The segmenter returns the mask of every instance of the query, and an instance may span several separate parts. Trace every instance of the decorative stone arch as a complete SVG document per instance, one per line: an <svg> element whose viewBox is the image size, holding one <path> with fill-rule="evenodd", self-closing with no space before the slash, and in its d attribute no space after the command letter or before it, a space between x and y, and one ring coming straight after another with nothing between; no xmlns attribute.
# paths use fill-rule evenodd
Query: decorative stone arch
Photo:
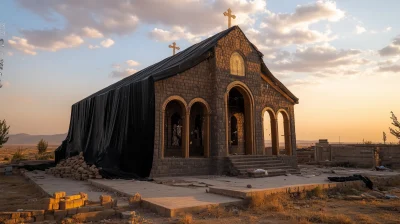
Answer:
<svg viewBox="0 0 400 224"><path fill-rule="evenodd" d="M165 150L165 127L166 123L165 118L166 114L165 113L167 107L169 103L173 101L177 101L181 106L183 111L182 112L183 127L182 134L182 154L184 158L188 158L188 143L187 145L188 139L188 124L187 119L188 121L187 114L188 114L187 109L188 107L186 102L182 97L177 95L172 95L174 96L170 96L163 102L161 110L162 110L161 129L161 151L160 158L164 158Z"/></svg>
<svg viewBox="0 0 400 224"><path fill-rule="evenodd" d="M268 107L266 107L262 110L261 117L263 129L263 138L265 143L264 134L264 116L265 112L268 112L270 119L271 135L272 151L272 155L278 155L279 153L279 139L278 135L277 116L272 108ZM266 154L265 145L264 146L264 151L263 149L264 154Z"/></svg>
<svg viewBox="0 0 400 224"><path fill-rule="evenodd" d="M233 81L227 86L225 94L225 117L226 139L226 154L228 157L229 153L229 101L228 103L229 98L229 94L232 89L236 87L238 91L242 94L245 99L245 104L247 100L247 106L245 105L245 121L246 119L245 126L246 133L245 140L245 154L255 154L256 143L255 139L254 104L254 99L253 95L251 91L246 84L240 81Z"/></svg>
<svg viewBox="0 0 400 224"><path fill-rule="evenodd" d="M232 75L241 76L245 76L246 70L246 65L244 57L242 53L238 51L235 51L231 54L230 59L230 74Z"/></svg>
<svg viewBox="0 0 400 224"><path fill-rule="evenodd" d="M292 149L291 138L290 121L290 117L288 112L284 109L279 109L276 113L276 122L278 126L278 117L279 113L281 113L283 117L284 121L284 133L285 145L286 153L287 155L291 155L293 154ZM278 153L279 151L279 130L277 131L278 137Z"/></svg>
<svg viewBox="0 0 400 224"><path fill-rule="evenodd" d="M193 98L189 103L187 108L188 114L189 112L188 117L190 118L191 109L192 107L195 103L201 103L205 110L205 115L204 113L205 119L205 125L204 129L205 133L204 138L204 157L209 157L210 155L210 119L211 109L208 103L202 98Z"/></svg>

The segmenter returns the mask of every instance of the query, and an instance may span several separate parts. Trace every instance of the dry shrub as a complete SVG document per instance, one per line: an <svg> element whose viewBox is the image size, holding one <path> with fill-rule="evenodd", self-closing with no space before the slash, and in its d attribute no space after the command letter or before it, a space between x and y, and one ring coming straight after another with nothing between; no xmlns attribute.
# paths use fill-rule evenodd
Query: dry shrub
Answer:
<svg viewBox="0 0 400 224"><path fill-rule="evenodd" d="M213 206L209 207L204 211L200 213L199 214L200 217L205 218L211 218L209 217L216 218L220 218L229 217L234 215L233 213L226 210L225 209L225 208L218 206Z"/></svg>
<svg viewBox="0 0 400 224"><path fill-rule="evenodd" d="M292 223L301 224L310 224L312 223L307 220L309 219L303 218L299 218L301 219L297 220L294 222Z"/></svg>
<svg viewBox="0 0 400 224"><path fill-rule="evenodd" d="M13 155L11 161L17 161L25 159L24 150L22 148L18 148L18 149Z"/></svg>
<svg viewBox="0 0 400 224"><path fill-rule="evenodd" d="M356 214L355 219L356 217L357 223L362 224L372 224L377 223L374 219L367 215L363 214Z"/></svg>
<svg viewBox="0 0 400 224"><path fill-rule="evenodd" d="M44 153L37 154L35 155L35 159L38 160L49 160L54 159L54 152L48 152L50 153L42 152Z"/></svg>
<svg viewBox="0 0 400 224"><path fill-rule="evenodd" d="M192 224L193 222L193 218L191 214L186 213L183 217L182 216L178 223L181 224Z"/></svg>
<svg viewBox="0 0 400 224"><path fill-rule="evenodd" d="M285 207L288 203L289 197L287 194L274 194L266 196L262 194L254 194L250 199L249 207L254 210L261 210L268 211L283 212Z"/></svg>
<svg viewBox="0 0 400 224"><path fill-rule="evenodd" d="M310 222L317 223L336 224L353 224L354 222L348 216L341 214L336 215L328 214L327 214L323 212L319 212L315 213L312 213L307 217Z"/></svg>
<svg viewBox="0 0 400 224"><path fill-rule="evenodd" d="M319 186L315 187L315 188L308 192L308 196L311 197L324 198L326 195L323 189Z"/></svg>

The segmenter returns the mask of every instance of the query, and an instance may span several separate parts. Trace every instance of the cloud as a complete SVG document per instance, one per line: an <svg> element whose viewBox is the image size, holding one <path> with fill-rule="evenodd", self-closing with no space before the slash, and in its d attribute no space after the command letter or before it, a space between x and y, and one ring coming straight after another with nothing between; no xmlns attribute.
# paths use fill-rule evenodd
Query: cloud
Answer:
<svg viewBox="0 0 400 224"><path fill-rule="evenodd" d="M391 44L385 47L378 51L381 56L389 56L400 55L400 35L393 39L393 40Z"/></svg>
<svg viewBox="0 0 400 224"><path fill-rule="evenodd" d="M102 33L97 30L93 28L87 27L85 27L82 29L84 34L86 37L95 38L102 38L105 36Z"/></svg>
<svg viewBox="0 0 400 224"><path fill-rule="evenodd" d="M28 43L28 40L23 38L13 36L11 40L8 40L8 43L14 48L20 51L21 51L26 54L35 55L37 54L35 50L36 48L36 47Z"/></svg>
<svg viewBox="0 0 400 224"><path fill-rule="evenodd" d="M379 67L379 71L383 72L387 72L398 73L400 72L400 64L396 64L396 65L387 66L383 67Z"/></svg>
<svg viewBox="0 0 400 224"><path fill-rule="evenodd" d="M268 15L261 21L259 30L253 30L250 40L257 43L263 48L280 47L287 46L293 44L309 44L321 42L327 42L336 39L337 35L333 35L328 25L324 31L321 31L310 29L310 25L323 21L332 22L338 21L344 17L344 12L336 7L336 3L328 1L318 1L310 4L296 6L295 13L278 13L268 12Z"/></svg>
<svg viewBox="0 0 400 224"><path fill-rule="evenodd" d="M384 32L390 32L392 29L392 27L388 26L390 27L385 28Z"/></svg>
<svg viewBox="0 0 400 224"><path fill-rule="evenodd" d="M115 43L112 39L108 38L109 39L103 40L100 44L105 48L109 48L110 47Z"/></svg>
<svg viewBox="0 0 400 224"><path fill-rule="evenodd" d="M101 47L97 45L96 45L88 45L88 48L91 49L96 49Z"/></svg>
<svg viewBox="0 0 400 224"><path fill-rule="evenodd" d="M352 49L344 50L338 50L332 46L328 44L324 44L320 45L316 45L307 47L298 47L296 51L292 53L285 51L281 51L276 53L274 59L270 60L269 67L274 70L279 71L308 72L320 72L327 69L346 70L353 69L358 66L368 64L369 60L360 57L362 52L359 50Z"/></svg>
<svg viewBox="0 0 400 224"><path fill-rule="evenodd" d="M285 82L285 84L287 87L291 87L305 85L315 85L320 83L321 82L310 80L301 79L298 79L294 80Z"/></svg>
<svg viewBox="0 0 400 224"><path fill-rule="evenodd" d="M113 63L112 66L112 67L116 69L120 69L121 67L121 65L117 63Z"/></svg>
<svg viewBox="0 0 400 224"><path fill-rule="evenodd" d="M133 60L127 60L126 63L127 65L133 67L134 66L138 66L139 64L139 63Z"/></svg>
<svg viewBox="0 0 400 224"><path fill-rule="evenodd" d="M111 72L111 77L114 78L124 78L133 74L137 72L137 70L128 68L129 69L121 70L123 71L117 70L115 70Z"/></svg>
<svg viewBox="0 0 400 224"><path fill-rule="evenodd" d="M13 56L13 52L10 51L8 52L7 53L8 56Z"/></svg>
<svg viewBox="0 0 400 224"><path fill-rule="evenodd" d="M367 31L366 30L364 27L362 27L357 25L355 30L356 34L361 34Z"/></svg>
<svg viewBox="0 0 400 224"><path fill-rule="evenodd" d="M200 42L201 38L201 37L191 34L193 33L188 32L183 28L178 26L174 26L170 31L157 28L154 28L149 34L151 38L156 40L159 41L167 42L174 41L181 39L185 39L192 43Z"/></svg>
<svg viewBox="0 0 400 224"><path fill-rule="evenodd" d="M55 52L62 49L78 47L85 41L79 36L74 34L69 34L64 37L62 32L58 30L25 30L27 31L22 31L24 38L14 36L8 42L12 47L26 54L35 55L37 54L37 50L39 50Z"/></svg>

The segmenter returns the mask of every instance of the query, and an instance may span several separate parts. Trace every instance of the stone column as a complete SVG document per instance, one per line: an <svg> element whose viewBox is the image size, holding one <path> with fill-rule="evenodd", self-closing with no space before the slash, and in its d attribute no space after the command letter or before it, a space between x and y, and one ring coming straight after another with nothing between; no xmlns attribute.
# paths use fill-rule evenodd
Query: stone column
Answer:
<svg viewBox="0 0 400 224"><path fill-rule="evenodd" d="M272 149L272 154L275 155L279 155L279 140L278 125L277 118L270 118L271 120L271 131Z"/></svg>

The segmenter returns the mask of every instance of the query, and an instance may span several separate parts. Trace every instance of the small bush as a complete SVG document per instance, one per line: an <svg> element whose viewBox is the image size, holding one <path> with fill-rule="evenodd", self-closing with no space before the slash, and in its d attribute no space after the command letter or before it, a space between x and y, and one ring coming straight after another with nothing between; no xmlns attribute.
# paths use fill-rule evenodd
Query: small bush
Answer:
<svg viewBox="0 0 400 224"><path fill-rule="evenodd" d="M19 148L16 153L14 153L12 158L11 161L19 161L25 159L25 156L23 152L24 150L21 148Z"/></svg>
<svg viewBox="0 0 400 224"><path fill-rule="evenodd" d="M4 160L5 161L9 161L11 159L8 157L4 157L3 161Z"/></svg>
<svg viewBox="0 0 400 224"><path fill-rule="evenodd" d="M319 186L316 187L312 190L308 192L308 196L311 197L323 198L325 197L325 193L321 187Z"/></svg>
<svg viewBox="0 0 400 224"><path fill-rule="evenodd" d="M37 147L39 154L46 152L48 146L48 142L46 142L46 141L42 139L38 142Z"/></svg>

